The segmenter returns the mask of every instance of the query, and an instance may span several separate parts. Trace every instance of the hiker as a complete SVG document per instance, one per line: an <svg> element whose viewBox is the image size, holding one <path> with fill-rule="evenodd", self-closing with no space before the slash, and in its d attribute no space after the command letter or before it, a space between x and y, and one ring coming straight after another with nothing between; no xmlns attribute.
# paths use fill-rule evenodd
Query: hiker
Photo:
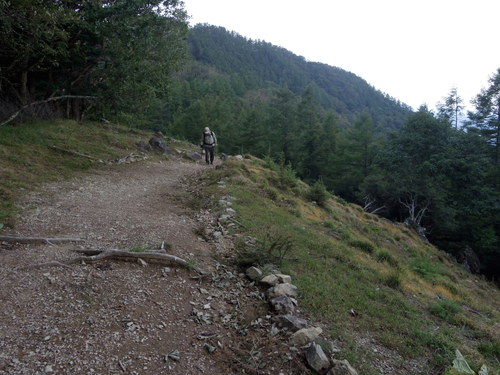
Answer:
<svg viewBox="0 0 500 375"><path fill-rule="evenodd" d="M213 162L215 154L215 148L217 145L217 140L214 132L212 131L207 127L205 127L201 142L202 147L205 152L206 165L207 164L213 164Z"/></svg>

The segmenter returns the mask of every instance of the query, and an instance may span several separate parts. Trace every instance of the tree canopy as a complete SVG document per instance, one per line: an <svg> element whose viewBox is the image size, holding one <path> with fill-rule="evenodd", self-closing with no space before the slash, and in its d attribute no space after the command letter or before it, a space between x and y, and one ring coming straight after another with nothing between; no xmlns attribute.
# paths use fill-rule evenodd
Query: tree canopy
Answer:
<svg viewBox="0 0 500 375"><path fill-rule="evenodd" d="M0 98L6 103L10 103L17 107L55 96L63 96L67 98L65 111L67 115L80 120L84 112L92 106L100 116L122 112L138 112L147 110L152 99L165 97L168 92L169 75L172 70L179 69L186 56L186 46L184 41L188 33L187 18L182 2L175 0L151 0L86 1L12 0L0 3L1 14L0 23L2 35L0 42ZM92 101L81 99L93 97Z"/></svg>

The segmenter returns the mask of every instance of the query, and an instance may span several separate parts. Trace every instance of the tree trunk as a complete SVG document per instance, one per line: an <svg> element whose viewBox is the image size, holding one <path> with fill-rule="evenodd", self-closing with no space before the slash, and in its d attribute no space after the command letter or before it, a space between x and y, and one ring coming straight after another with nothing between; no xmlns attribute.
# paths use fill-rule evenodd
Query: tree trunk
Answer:
<svg viewBox="0 0 500 375"><path fill-rule="evenodd" d="M80 98L73 98L71 99L72 111L73 119L78 122L81 122L81 102Z"/></svg>
<svg viewBox="0 0 500 375"><path fill-rule="evenodd" d="M23 61L22 61L21 65L22 73L21 71L20 82L19 93L22 104L25 105L28 103L28 91L27 89L28 73L29 55L28 53Z"/></svg>

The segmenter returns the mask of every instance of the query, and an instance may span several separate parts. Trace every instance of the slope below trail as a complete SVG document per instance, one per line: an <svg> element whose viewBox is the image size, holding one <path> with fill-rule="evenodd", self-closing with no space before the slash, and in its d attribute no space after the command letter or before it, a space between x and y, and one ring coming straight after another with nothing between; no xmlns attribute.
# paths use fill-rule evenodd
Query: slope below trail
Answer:
<svg viewBox="0 0 500 375"><path fill-rule="evenodd" d="M49 184L39 191L29 194L23 202L25 211L16 228L5 234L32 237L68 237L85 239L83 244L22 245L6 250L6 243L2 244L0 272L0 374L93 374L219 374L228 373L223 361L217 359L223 352L236 351L235 330L244 318L249 321L262 305L262 294L240 275L215 261L214 253L228 251L232 245L230 236L223 236L216 241L201 241L194 232L199 226L216 226L216 217L208 210L190 216L178 203L178 197L189 194L188 180L196 181L210 166L181 160L165 160L161 162L144 162L104 168L66 182ZM157 248L164 240L167 245L167 253L186 259L193 259L201 268L214 272L211 280L201 282L192 278L195 274L183 268L152 263L145 267L136 262L106 260L98 263L73 265L69 267L44 267L22 270L17 268L49 261L65 261L75 256L70 249L132 249Z"/></svg>

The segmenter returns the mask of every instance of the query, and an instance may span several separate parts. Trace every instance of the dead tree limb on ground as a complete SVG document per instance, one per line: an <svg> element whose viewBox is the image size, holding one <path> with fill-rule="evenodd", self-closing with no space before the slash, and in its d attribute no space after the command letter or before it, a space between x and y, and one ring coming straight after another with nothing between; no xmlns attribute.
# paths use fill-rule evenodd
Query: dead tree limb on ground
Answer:
<svg viewBox="0 0 500 375"><path fill-rule="evenodd" d="M66 262L66 264L71 264L81 262L81 261L93 263L105 259L122 259L131 258L152 259L160 261L172 262L187 268L191 268L201 273L205 273L205 272L181 258L171 255L159 252L134 252L109 249L111 250L92 250L93 255L77 257ZM72 251L85 254L88 250L81 250L77 249ZM95 255L95 251L99 251L99 253Z"/></svg>
<svg viewBox="0 0 500 375"><path fill-rule="evenodd" d="M74 252L88 256L93 256L98 255L104 252L109 251L123 252L125 251L115 250L108 250L88 249L71 249L70 251ZM167 254L165 249L162 249L158 250L150 250L143 252L139 253L137 252L132 252L135 254L151 254L149 253L156 254Z"/></svg>
<svg viewBox="0 0 500 375"><path fill-rule="evenodd" d="M164 249L156 251L146 252L134 252L118 250L96 250L74 249L69 251L71 251L86 255L77 257L64 262L48 262L26 266L15 270L19 270L44 267L49 266L56 266L69 267L69 265L81 262L92 263L107 259L120 260L135 259L139 258L143 260L147 259L177 264L184 267L195 270L203 277L210 275L210 273L196 266L181 258L166 253Z"/></svg>

